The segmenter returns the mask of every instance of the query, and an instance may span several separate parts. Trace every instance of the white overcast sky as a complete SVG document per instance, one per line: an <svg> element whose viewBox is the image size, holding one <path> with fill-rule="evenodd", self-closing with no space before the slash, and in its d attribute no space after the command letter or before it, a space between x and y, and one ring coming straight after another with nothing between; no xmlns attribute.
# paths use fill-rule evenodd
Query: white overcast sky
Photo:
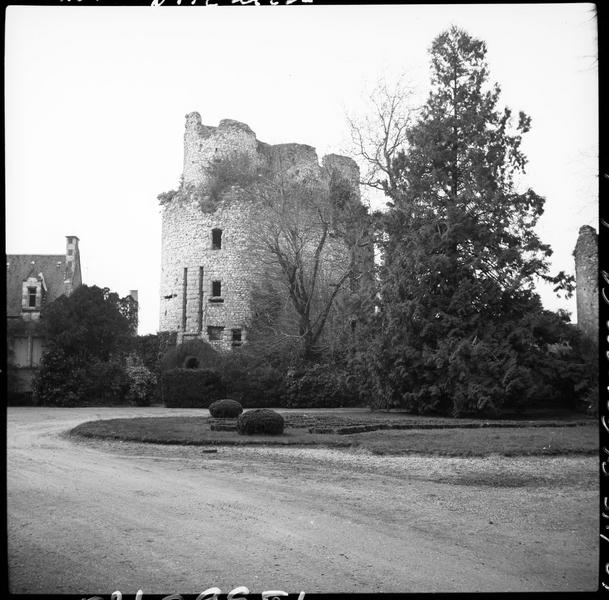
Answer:
<svg viewBox="0 0 609 600"><path fill-rule="evenodd" d="M444 29L456 24L487 43L491 80L499 82L503 91L501 103L532 116L532 129L522 145L529 158L526 183L547 199L546 212L537 231L554 249L553 270L574 271L572 253L581 224L598 225L598 124L596 23L593 4L209 7L181 5L169 0L161 7L9 6L6 13L5 93L6 127L6 250L8 254L62 253L66 235L79 235L84 284L106 286L124 296L131 289L139 289L141 334L158 331L161 214L155 196L177 186L182 171L184 114L199 111L205 124L216 125L224 117L246 122L263 142L273 143L296 142L316 146L319 156L347 149L346 112L362 110L362 95L382 75L391 80L405 71L425 95L428 83L430 43ZM549 309L566 308L575 315L575 302L556 299L548 289L540 289L544 303Z"/></svg>

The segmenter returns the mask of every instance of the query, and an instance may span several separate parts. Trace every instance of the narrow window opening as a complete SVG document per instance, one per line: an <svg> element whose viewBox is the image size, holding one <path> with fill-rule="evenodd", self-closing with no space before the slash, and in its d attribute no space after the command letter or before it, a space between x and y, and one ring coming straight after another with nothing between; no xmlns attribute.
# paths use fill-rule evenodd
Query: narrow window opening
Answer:
<svg viewBox="0 0 609 600"><path fill-rule="evenodd" d="M198 331L202 333L203 313L203 281L204 269L201 265L199 268L199 277L198 300Z"/></svg>
<svg viewBox="0 0 609 600"><path fill-rule="evenodd" d="M217 250L221 249L222 247L222 230L220 229L214 228L216 229L212 229L212 249Z"/></svg>
<svg viewBox="0 0 609 600"><path fill-rule="evenodd" d="M222 340L223 335L224 327L220 326L210 326L207 328L208 334L208 339L211 341L215 341Z"/></svg>
<svg viewBox="0 0 609 600"><path fill-rule="evenodd" d="M184 331L186 330L187 308L187 281L188 269L184 267L183 276L183 292L182 315L182 330Z"/></svg>
<svg viewBox="0 0 609 600"><path fill-rule="evenodd" d="M214 303L222 303L225 301L222 297L222 288L221 281L212 281L211 297L209 298L209 302Z"/></svg>
<svg viewBox="0 0 609 600"><path fill-rule="evenodd" d="M242 343L242 330L239 328L231 330L232 334L232 346L240 346Z"/></svg>
<svg viewBox="0 0 609 600"><path fill-rule="evenodd" d="M31 309L36 307L37 293L37 288L35 287L28 287L28 305Z"/></svg>

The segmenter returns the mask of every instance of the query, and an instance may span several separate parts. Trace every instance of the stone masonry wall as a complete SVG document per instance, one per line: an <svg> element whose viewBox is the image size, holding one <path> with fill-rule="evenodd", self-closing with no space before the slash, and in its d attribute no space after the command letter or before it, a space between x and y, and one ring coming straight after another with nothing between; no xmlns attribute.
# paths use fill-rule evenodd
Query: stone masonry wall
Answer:
<svg viewBox="0 0 609 600"><path fill-rule="evenodd" d="M598 237L594 228L585 224L580 229L574 253L575 258L576 286L577 324L588 339L598 341L599 327L598 282Z"/></svg>
<svg viewBox="0 0 609 600"><path fill-rule="evenodd" d="M254 158L258 158L257 147L257 142L254 132L245 124L229 119L222 120L217 128L201 125L201 117L199 113L194 112L186 115L186 123L184 139L184 161L183 180L185 184L192 183L202 183L206 177L205 169L213 159L224 157L233 152L245 153Z"/></svg>
<svg viewBox="0 0 609 600"><path fill-rule="evenodd" d="M207 339L207 326L224 327L222 340L213 344L225 348L231 347L231 329L244 328L249 312L249 291L251 286L247 261L248 257L247 246L249 237L250 208L235 203L220 208L213 214L202 213L197 202L186 204L175 203L164 208L162 232L161 301L160 331L178 331L178 343L185 335ZM222 249L212 249L212 231L215 227L222 230ZM220 281L222 302L212 301L212 281ZM183 315L184 299L184 269L186 269L186 311L185 328ZM200 279L201 267L203 271L202 283Z"/></svg>
<svg viewBox="0 0 609 600"><path fill-rule="evenodd" d="M200 337L220 349L230 349L233 344L232 330L241 330L241 339L245 342L250 315L252 283L256 276L252 263L252 232L256 219L252 205L241 197L239 189L232 187L224 196L214 213L203 212L197 202L179 194L162 205L162 245L160 331L176 331L178 344L187 338ZM275 173L281 172L292 180L319 181L327 190L330 172L335 169L351 183L359 201L359 169L352 159L336 155L325 156L320 166L314 147L300 144L269 145L257 140L253 131L245 124L225 118L217 127L203 125L198 112L187 114L184 138L184 167L181 186L205 184L207 177L207 168L213 160L237 153L248 154L254 164L265 166ZM331 239L328 244L329 263L340 262L341 248ZM222 229L222 244L219 250L212 247L212 229ZM212 300L212 281L221 281L222 302ZM208 327L224 327L220 340L209 340Z"/></svg>

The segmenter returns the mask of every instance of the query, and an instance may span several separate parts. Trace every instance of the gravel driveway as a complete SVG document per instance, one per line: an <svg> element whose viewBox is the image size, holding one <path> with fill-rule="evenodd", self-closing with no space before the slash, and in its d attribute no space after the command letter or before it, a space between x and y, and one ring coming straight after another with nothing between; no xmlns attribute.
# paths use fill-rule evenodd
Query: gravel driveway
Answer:
<svg viewBox="0 0 609 600"><path fill-rule="evenodd" d="M253 593L276 589L291 592L439 592L596 590L598 574L598 457L463 458L387 457L325 449L220 447L215 454L204 453L205 448L75 441L62 434L80 422L101 418L190 414L201 415L208 411L153 408L94 408L72 409L8 408L7 453L9 584L12 593L133 594L139 589L150 594L194 594L216 585L224 593L243 585Z"/></svg>

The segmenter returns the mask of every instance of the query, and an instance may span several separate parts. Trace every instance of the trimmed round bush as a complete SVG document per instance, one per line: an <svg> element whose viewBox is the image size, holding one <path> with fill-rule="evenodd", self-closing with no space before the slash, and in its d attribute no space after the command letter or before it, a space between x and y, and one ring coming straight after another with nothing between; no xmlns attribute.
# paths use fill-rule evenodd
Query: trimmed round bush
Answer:
<svg viewBox="0 0 609 600"><path fill-rule="evenodd" d="M262 434L273 435L279 435L283 433L285 423L283 417L278 413L269 409L253 409L239 415L237 422L237 432L242 435Z"/></svg>
<svg viewBox="0 0 609 600"><path fill-rule="evenodd" d="M236 418L244 411L240 403L231 399L221 399L210 404L209 409L210 415L214 418Z"/></svg>

